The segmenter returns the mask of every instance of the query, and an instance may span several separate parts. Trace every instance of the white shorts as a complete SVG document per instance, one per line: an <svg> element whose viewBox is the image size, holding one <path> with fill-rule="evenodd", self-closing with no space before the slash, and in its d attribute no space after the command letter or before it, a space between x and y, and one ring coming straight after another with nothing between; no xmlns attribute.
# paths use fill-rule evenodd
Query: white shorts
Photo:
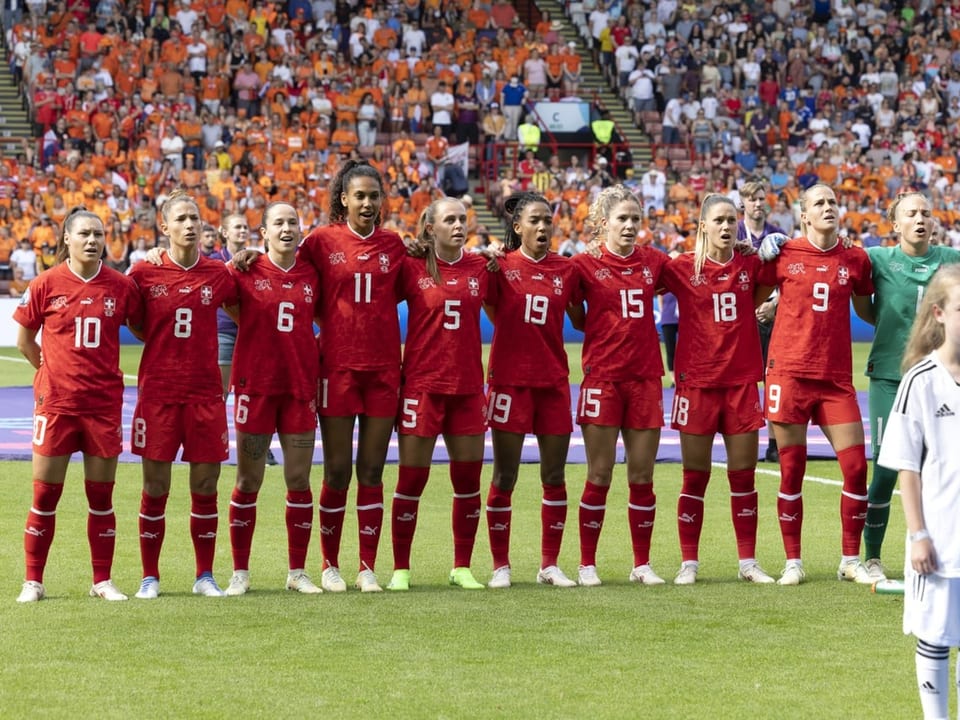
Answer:
<svg viewBox="0 0 960 720"><path fill-rule="evenodd" d="M943 647L960 647L960 578L935 575L919 575L911 571L906 573L905 581L903 625L904 634L913 635L928 644Z"/></svg>

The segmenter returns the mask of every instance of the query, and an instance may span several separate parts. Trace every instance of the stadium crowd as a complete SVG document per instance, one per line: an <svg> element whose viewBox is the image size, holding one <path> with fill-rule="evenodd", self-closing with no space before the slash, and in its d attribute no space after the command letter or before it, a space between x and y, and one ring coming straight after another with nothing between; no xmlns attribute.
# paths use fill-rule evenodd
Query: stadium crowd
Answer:
<svg viewBox="0 0 960 720"><path fill-rule="evenodd" d="M38 142L25 144L18 161L0 164L0 266L6 277L22 284L52 262L53 240L69 206L84 204L105 220L109 265L125 270L135 250L161 243L156 209L178 185L199 197L204 221L214 228L227 213L244 212L252 230L270 200L293 201L305 228L324 224L330 178L346 157L365 157L389 180L384 226L412 238L416 217L443 191L436 178L451 143L469 141L474 171L487 143L515 141L524 108L540 98L567 99L580 93L581 58L596 65L656 144L650 166L625 169L623 180L643 197L646 213L642 240L667 249L692 247L698 205L707 192L724 192L738 202L738 190L748 179L765 178L772 221L790 234L797 229L799 190L818 180L837 188L845 232L865 246L894 242L882 210L897 193L912 188L928 193L947 244L960 245L960 187L956 183L960 84L959 13L950 2L823 2L800 6L785 0L744 3L600 0L566 3L565 10L593 53L561 40L562 23L535 9L528 25L507 0L376 2L225 0L158 3L106 1L10 3L2 18L13 71L29 105ZM588 207L599 191L617 180L604 154L544 146L506 166L487 194L499 208L511 194L528 189L543 193L555 210L554 249L570 255L583 248ZM479 226L468 195L470 246L485 245L498 229ZM12 258L24 277L12 278Z"/></svg>

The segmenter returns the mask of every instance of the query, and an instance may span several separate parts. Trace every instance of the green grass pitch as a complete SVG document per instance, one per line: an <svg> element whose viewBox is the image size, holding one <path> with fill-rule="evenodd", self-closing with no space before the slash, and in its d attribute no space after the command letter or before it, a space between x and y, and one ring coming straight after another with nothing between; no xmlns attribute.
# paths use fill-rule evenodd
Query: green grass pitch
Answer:
<svg viewBox="0 0 960 720"><path fill-rule="evenodd" d="M427 718L697 718L905 718L919 715L913 668L913 640L900 633L901 599L835 580L840 540L838 470L834 462L811 462L805 487L804 557L809 581L800 587L752 586L737 581L735 547L722 468L716 468L707 499L699 581L694 587L639 587L626 582L631 565L623 468L617 468L597 562L604 587L563 590L535 584L539 541L539 491L535 467L524 465L514 500L513 547L514 588L465 592L445 583L451 562L450 489L445 466L436 466L422 502L412 561L412 590L405 594L300 596L283 590L286 563L282 480L279 468L269 468L260 503L251 564L253 591L243 598L194 598L185 469L176 467L162 565L163 596L152 602L107 603L86 597L90 579L80 464L68 476L46 578L48 599L29 607L13 602L23 576L22 529L30 500L29 463L0 463L0 713L4 717L192 718L212 715ZM115 497L119 531L114 576L119 587L132 595L139 580L136 521L140 483L139 466L121 465ZM655 569L670 579L679 565L675 511L681 476L678 464L659 464L655 475L659 510L652 553ZM775 513L776 467L759 465L760 517L758 560L773 575L782 568L782 550ZM583 483L584 466L567 468L571 502L561 566L572 575L577 566L576 501ZM225 503L234 468L225 466L221 482L221 521L215 574L224 585L231 574ZM895 497L886 560L897 575L902 561L903 516ZM349 511L344 532L343 571L351 580L356 555L356 519ZM479 580L489 578L490 560L483 521L472 566ZM391 553L388 529L382 540L378 570L383 583L390 577ZM310 572L318 578L319 549L315 539L308 559ZM387 466L387 499L396 482L396 466ZM4 383L25 385L30 379L13 382L4 361ZM137 359L128 357L123 368L133 375Z"/></svg>

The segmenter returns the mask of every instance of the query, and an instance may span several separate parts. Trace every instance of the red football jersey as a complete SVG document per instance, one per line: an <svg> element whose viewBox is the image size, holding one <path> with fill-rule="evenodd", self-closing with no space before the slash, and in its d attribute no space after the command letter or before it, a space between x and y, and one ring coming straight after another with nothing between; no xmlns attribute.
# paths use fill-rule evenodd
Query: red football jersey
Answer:
<svg viewBox="0 0 960 720"><path fill-rule="evenodd" d="M320 277L320 347L321 363L328 368L370 370L400 365L400 332L396 305L399 301L397 284L401 265L407 254L402 241L396 233L378 228L366 239L358 235L345 224L316 228L303 239L298 255L317 269Z"/></svg>
<svg viewBox="0 0 960 720"><path fill-rule="evenodd" d="M762 357L755 313L754 293L760 262L758 255L744 256L737 252L727 263L720 263L707 258L700 273L694 274L694 253L686 253L667 263L662 279L663 285L678 298L679 326L675 363L677 381L693 387L727 387L759 382L763 377Z"/></svg>
<svg viewBox="0 0 960 720"><path fill-rule="evenodd" d="M312 320L318 306L319 288L318 274L313 266L300 259L288 270L281 269L265 254L245 272L230 270L237 284L240 298L240 319L230 380L237 393L264 395L288 394L301 399L316 399L319 370L319 359Z"/></svg>
<svg viewBox="0 0 960 720"><path fill-rule="evenodd" d="M585 253L576 256L572 262L579 267L582 296L587 306L582 360L583 374L597 380L611 381L661 377L664 371L653 309L653 303L663 267L670 260L665 253L650 248L636 247L628 257L622 257L603 248L601 257L597 258Z"/></svg>
<svg viewBox="0 0 960 720"><path fill-rule="evenodd" d="M33 330L41 330L42 363L34 378L36 411L88 415L120 411L122 405L123 381L119 363L119 330L127 321L136 326L142 323L143 309L139 291L129 278L105 266L91 279L85 280L71 270L67 263L62 263L36 276L22 297L12 318L23 327Z"/></svg>
<svg viewBox="0 0 960 720"><path fill-rule="evenodd" d="M458 261L450 263L436 259L442 282L437 284L427 270L425 260L406 257L401 271L400 294L408 303L408 329L403 358L402 374L405 387L417 391L448 394L463 394L480 392L483 388L482 354L480 330L480 313L488 295L489 279L485 257L464 252Z"/></svg>
<svg viewBox="0 0 960 720"><path fill-rule="evenodd" d="M139 287L145 306L145 319L143 330L145 345L140 365L138 385L140 399L165 403L193 403L223 396L218 362L217 309L223 305L236 305L238 301L237 287L233 277L222 262L200 256L196 264L189 268L181 267L166 253L160 266L145 262L135 264L128 272Z"/></svg>
<svg viewBox="0 0 960 720"><path fill-rule="evenodd" d="M757 280L764 285L780 286L780 298L768 355L767 368L802 377L844 381L852 381L852 354L850 316L850 300L852 295L870 295L873 291L871 264L865 251L857 247L845 249L839 243L829 250L820 250L804 237L786 242L775 262L762 264Z"/></svg>
<svg viewBox="0 0 960 720"><path fill-rule="evenodd" d="M549 253L539 261L533 260L517 249L499 260L500 271L492 275L490 305L494 307L494 332L487 375L490 383L503 386L551 387L567 381L569 372L563 337L564 318L567 307L575 296L579 282L577 268L570 260L555 253Z"/></svg>

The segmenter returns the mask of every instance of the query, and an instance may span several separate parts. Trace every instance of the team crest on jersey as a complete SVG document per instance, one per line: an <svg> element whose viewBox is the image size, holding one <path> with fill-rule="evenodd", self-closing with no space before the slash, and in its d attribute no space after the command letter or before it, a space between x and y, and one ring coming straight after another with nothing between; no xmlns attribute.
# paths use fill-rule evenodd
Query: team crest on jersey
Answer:
<svg viewBox="0 0 960 720"><path fill-rule="evenodd" d="M314 300L314 291L312 285L308 283L303 283L303 289L304 301L307 303L312 303Z"/></svg>
<svg viewBox="0 0 960 720"><path fill-rule="evenodd" d="M689 281L692 287L698 287L707 284L707 280L704 274L695 274L690 276Z"/></svg>
<svg viewBox="0 0 960 720"><path fill-rule="evenodd" d="M107 317L111 317L115 314L116 308L116 298L108 297L103 300L104 315Z"/></svg>
<svg viewBox="0 0 960 720"><path fill-rule="evenodd" d="M214 294L212 286L206 285L202 285L200 289L201 301L203 305L208 305L212 302Z"/></svg>
<svg viewBox="0 0 960 720"><path fill-rule="evenodd" d="M478 296L480 287L480 283L478 278L474 277L470 277L468 280L468 288L471 296Z"/></svg>
<svg viewBox="0 0 960 720"><path fill-rule="evenodd" d="M68 304L67 300L65 296L57 296L50 299L48 304L51 309L56 310L60 310L66 308Z"/></svg>
<svg viewBox="0 0 960 720"><path fill-rule="evenodd" d="M168 295L168 287L164 284L159 284L151 287L150 290L150 297L155 299L156 298L163 297Z"/></svg>
<svg viewBox="0 0 960 720"><path fill-rule="evenodd" d="M648 267L644 266L642 270L642 273L645 283L649 285L652 285L654 281L652 271Z"/></svg>
<svg viewBox="0 0 960 720"><path fill-rule="evenodd" d="M805 274L805 265L801 262L796 263L792 263L788 264L787 268L787 272L791 275L800 275Z"/></svg>
<svg viewBox="0 0 960 720"><path fill-rule="evenodd" d="M254 289L257 291L272 291L272 285L269 279L264 278L255 280L254 285Z"/></svg>
<svg viewBox="0 0 960 720"><path fill-rule="evenodd" d="M902 273L905 269L905 264L898 262L892 262L887 266L891 272L898 273Z"/></svg>
<svg viewBox="0 0 960 720"><path fill-rule="evenodd" d="M419 289L424 290L430 289L436 287L436 283L432 277L421 277L418 281L418 285Z"/></svg>
<svg viewBox="0 0 960 720"><path fill-rule="evenodd" d="M750 279L749 274L745 271L740 271L738 275L738 283L743 284L749 284Z"/></svg>
<svg viewBox="0 0 960 720"><path fill-rule="evenodd" d="M379 262L380 271L383 273L388 273L390 269L390 256L386 253L380 253L378 258Z"/></svg>
<svg viewBox="0 0 960 720"><path fill-rule="evenodd" d="M602 281L607 280L613 277L611 270L607 268L601 268L595 271L595 277L598 281Z"/></svg>
<svg viewBox="0 0 960 720"><path fill-rule="evenodd" d="M334 252L329 255L328 259L331 265L345 264L347 261L346 256L344 252Z"/></svg>
<svg viewBox="0 0 960 720"><path fill-rule="evenodd" d="M553 283L554 293L557 295L561 295L563 291L563 280L561 276L555 275L553 278Z"/></svg>
<svg viewBox="0 0 960 720"><path fill-rule="evenodd" d="M838 281L840 285L845 285L848 283L850 274L848 268L842 266L838 268L837 274L838 276Z"/></svg>
<svg viewBox="0 0 960 720"><path fill-rule="evenodd" d="M512 282L516 282L521 280L521 272L516 269L512 269L505 271L504 276L507 281Z"/></svg>

